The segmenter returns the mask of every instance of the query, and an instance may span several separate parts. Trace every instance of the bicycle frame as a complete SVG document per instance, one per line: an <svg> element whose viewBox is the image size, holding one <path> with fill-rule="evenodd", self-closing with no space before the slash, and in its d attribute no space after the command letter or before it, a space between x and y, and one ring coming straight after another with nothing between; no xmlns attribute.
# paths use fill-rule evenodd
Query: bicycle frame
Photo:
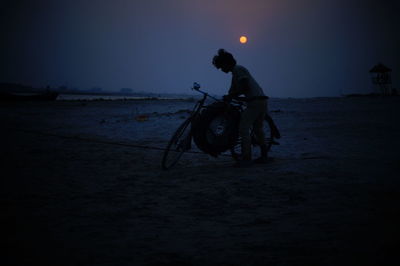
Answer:
<svg viewBox="0 0 400 266"><path fill-rule="evenodd" d="M215 98L200 90L200 85L195 82L192 89L198 91L204 95L195 105L189 116L179 127L175 132L168 144L163 156L162 163L162 168L166 170L172 167L179 159L182 154L187 151L191 149L192 136L192 132L190 127L193 120L196 119L200 111L205 107L204 104L207 98L207 97ZM169 163L168 159L168 155L172 150L176 154ZM184 135L185 130L189 134Z"/></svg>
<svg viewBox="0 0 400 266"><path fill-rule="evenodd" d="M168 144L162 160L162 165L163 169L168 169L176 164L182 154L187 151L191 149L191 144L193 136L191 125L193 121L198 117L202 109L206 107L205 104L207 98L209 97L217 102L222 102L226 104L227 108L238 108L241 113L244 109L245 104L246 106L246 102L240 99L233 99L229 104L225 101L217 99L205 92L200 90L200 84L195 83L191 90L195 90L204 96L199 100L197 102L193 108L189 116L181 125L175 132ZM271 119L267 113L265 120L267 121L270 128L274 127L279 134L279 132ZM235 151L236 143L231 149L232 158L237 159L238 155ZM274 135L270 135L270 140L268 145L275 144L273 139ZM169 157L170 151L176 154L170 161Z"/></svg>
<svg viewBox="0 0 400 266"><path fill-rule="evenodd" d="M192 119L197 116L201 109L205 107L205 105L204 104L207 98L210 98L218 102L220 102L222 101L212 96L205 92L200 90L200 85L196 83L194 83L194 85L192 88L192 90L194 90L202 94L204 94L203 95L202 99L197 102L193 109L189 118L190 119Z"/></svg>
<svg viewBox="0 0 400 266"><path fill-rule="evenodd" d="M190 122L194 117L198 116L197 115L204 106L205 108L204 103L208 96L217 102L224 102L212 96L205 92L200 90L200 86L199 84L195 82L191 90L195 90L203 94L203 98L202 99L198 101L193 110L190 117L189 116ZM243 97L236 97L231 100L229 105L233 105L239 108L240 112L243 112L244 108L245 105L246 107L247 102L245 98ZM279 136L280 139L280 135L279 131L270 115L267 113L265 116L265 120L268 124L272 131L274 136ZM275 144L279 144L272 137L271 142L271 143Z"/></svg>

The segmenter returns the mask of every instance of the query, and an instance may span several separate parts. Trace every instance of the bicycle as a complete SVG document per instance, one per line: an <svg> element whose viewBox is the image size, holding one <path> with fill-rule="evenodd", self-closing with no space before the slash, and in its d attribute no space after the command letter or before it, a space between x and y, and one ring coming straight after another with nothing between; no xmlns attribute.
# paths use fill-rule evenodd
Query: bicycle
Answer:
<svg viewBox="0 0 400 266"><path fill-rule="evenodd" d="M229 103L215 98L205 92L200 90L200 86L196 81L191 89L203 94L203 97L196 103L189 116L177 129L168 143L164 152L161 165L164 170L170 169L172 167L177 163L183 154L191 149L192 144L194 123L210 105L206 106L205 102L207 98L210 98L220 105L224 105L227 109L225 110L232 110L236 115L235 123L227 126L229 118L226 115L226 111L213 118L207 129L206 139L215 138L218 140L225 139L225 133L229 134L233 140L216 152L210 151L202 147L205 152L216 157L219 154L228 147L230 151L232 158L236 160L240 159L240 139L238 135L238 116L244 110L245 102L240 100L233 100ZM275 138L280 138L280 134L271 117L267 113L264 120L268 123L264 123L265 142L269 151L272 145L277 145L280 144L273 139ZM257 142L253 133L251 131L252 143L256 144Z"/></svg>

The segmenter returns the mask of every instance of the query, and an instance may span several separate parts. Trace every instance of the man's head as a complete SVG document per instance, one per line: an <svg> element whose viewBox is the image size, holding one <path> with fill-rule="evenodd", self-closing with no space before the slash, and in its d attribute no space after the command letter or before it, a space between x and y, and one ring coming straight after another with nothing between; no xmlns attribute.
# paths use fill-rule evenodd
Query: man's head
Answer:
<svg viewBox="0 0 400 266"><path fill-rule="evenodd" d="M223 49L219 49L218 51L218 55L215 55L212 62L214 66L218 69L220 69L224 72L227 73L231 71L236 64L236 60L234 58L231 53L228 52Z"/></svg>

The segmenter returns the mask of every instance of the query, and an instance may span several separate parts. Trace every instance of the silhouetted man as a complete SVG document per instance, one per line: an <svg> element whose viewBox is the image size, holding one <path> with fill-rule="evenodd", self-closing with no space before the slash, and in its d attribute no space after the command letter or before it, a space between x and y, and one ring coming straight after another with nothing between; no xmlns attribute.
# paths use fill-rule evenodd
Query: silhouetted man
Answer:
<svg viewBox="0 0 400 266"><path fill-rule="evenodd" d="M232 80L228 95L224 95L224 99L228 101L241 95L244 95L247 103L247 107L241 115L239 127L239 132L241 139L241 146L242 158L234 166L241 167L247 167L252 165L251 144L250 130L253 126L254 133L261 150L261 157L255 160L256 163L267 163L268 150L265 141L263 126L264 118L267 111L267 97L261 88L245 67L236 64L236 61L232 55L223 49L220 49L213 59L213 64L216 68L221 70L226 73L232 72Z"/></svg>

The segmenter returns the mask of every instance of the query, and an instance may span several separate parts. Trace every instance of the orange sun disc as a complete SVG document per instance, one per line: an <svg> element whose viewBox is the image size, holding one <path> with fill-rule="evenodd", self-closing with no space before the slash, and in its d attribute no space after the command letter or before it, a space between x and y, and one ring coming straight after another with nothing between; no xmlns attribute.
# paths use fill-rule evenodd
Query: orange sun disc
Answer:
<svg viewBox="0 0 400 266"><path fill-rule="evenodd" d="M245 44L243 43L247 43L247 37L245 36L241 36L240 39L240 43Z"/></svg>

